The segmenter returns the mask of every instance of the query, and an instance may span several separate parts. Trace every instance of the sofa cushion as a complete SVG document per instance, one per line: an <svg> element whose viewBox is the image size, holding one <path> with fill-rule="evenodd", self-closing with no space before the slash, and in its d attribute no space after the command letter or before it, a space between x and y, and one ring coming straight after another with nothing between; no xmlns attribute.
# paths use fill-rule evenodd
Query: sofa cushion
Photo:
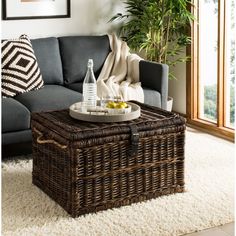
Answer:
<svg viewBox="0 0 236 236"><path fill-rule="evenodd" d="M68 88L81 93L83 92L83 82L78 82L80 83L75 83L66 85Z"/></svg>
<svg viewBox="0 0 236 236"><path fill-rule="evenodd" d="M16 99L23 104L32 112L48 111L65 109L69 108L69 106L76 102L78 102L82 100L82 94L79 93L59 85L46 85L41 89L37 91L34 91L16 96Z"/></svg>
<svg viewBox="0 0 236 236"><path fill-rule="evenodd" d="M31 141L32 140L32 136L31 129L29 129L25 130L18 131L3 133L2 136L2 145L5 145L19 143L26 143ZM25 147L21 145L21 149ZM11 150L14 151L16 150Z"/></svg>
<svg viewBox="0 0 236 236"><path fill-rule="evenodd" d="M3 133L8 132L25 130L30 128L30 113L28 109L23 105L14 99L12 98L3 98L2 101L2 131Z"/></svg>
<svg viewBox="0 0 236 236"><path fill-rule="evenodd" d="M30 40L26 35L22 35L19 39L5 40L2 41L2 93L3 97L13 97L18 94L27 92L32 90L41 88L43 86L43 82L42 77Z"/></svg>
<svg viewBox="0 0 236 236"><path fill-rule="evenodd" d="M158 92L154 90L146 88L143 88L144 94L144 103L147 104L161 108L161 94Z"/></svg>
<svg viewBox="0 0 236 236"><path fill-rule="evenodd" d="M107 35L102 36L78 36L60 37L58 38L59 42L60 49L62 61L64 78L66 84L71 84L71 83L83 81L86 74L87 68L87 63L89 58L93 59L94 63L94 71L96 79L99 75L106 58L110 50L109 40Z"/></svg>
<svg viewBox="0 0 236 236"><path fill-rule="evenodd" d="M39 66L41 70L42 76L45 83L46 84L63 84L63 79L62 66L60 54L59 50L59 46L57 38L53 37L49 37L51 38L45 38L35 39L31 40L33 48L35 52L36 57L38 61Z"/></svg>

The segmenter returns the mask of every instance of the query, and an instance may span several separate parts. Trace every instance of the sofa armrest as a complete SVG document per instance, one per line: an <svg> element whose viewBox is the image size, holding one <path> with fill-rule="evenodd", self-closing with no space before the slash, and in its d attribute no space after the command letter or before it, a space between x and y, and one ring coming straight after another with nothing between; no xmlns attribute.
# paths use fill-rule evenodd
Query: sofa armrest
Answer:
<svg viewBox="0 0 236 236"><path fill-rule="evenodd" d="M159 63L142 60L139 64L140 80L142 87L146 87L157 91L161 94L161 108L166 110L167 108L168 87L168 75L169 69L168 65L164 64L159 64Z"/></svg>

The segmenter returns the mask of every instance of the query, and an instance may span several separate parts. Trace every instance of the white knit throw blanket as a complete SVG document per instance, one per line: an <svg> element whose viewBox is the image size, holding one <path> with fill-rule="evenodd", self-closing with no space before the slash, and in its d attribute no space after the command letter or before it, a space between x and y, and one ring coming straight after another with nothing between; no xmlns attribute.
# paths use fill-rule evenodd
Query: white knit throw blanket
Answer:
<svg viewBox="0 0 236 236"><path fill-rule="evenodd" d="M143 90L139 81L139 61L143 59L138 56L139 55L129 53L129 48L125 42L117 38L113 33L112 35L108 35L110 43L111 51L107 57L104 64L101 72L97 80L97 94L99 98L110 96L121 96L122 100L126 101L131 100L135 100L144 103L144 95Z"/></svg>

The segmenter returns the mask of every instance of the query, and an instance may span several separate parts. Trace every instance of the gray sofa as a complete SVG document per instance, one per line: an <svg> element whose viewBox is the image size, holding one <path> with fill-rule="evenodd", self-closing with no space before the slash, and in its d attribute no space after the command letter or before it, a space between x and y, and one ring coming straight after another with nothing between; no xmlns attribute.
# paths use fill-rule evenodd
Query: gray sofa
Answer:
<svg viewBox="0 0 236 236"><path fill-rule="evenodd" d="M13 144L31 142L30 116L32 112L36 112L66 109L72 104L82 99L82 85L85 75L87 62L89 58L93 58L94 62L94 71L97 78L102 68L104 62L110 50L108 37L106 35L102 36L82 36L54 37L35 39L31 40L45 85L42 89L18 95L13 98L2 98L2 146ZM166 109L168 88L168 69L167 65L159 64L146 61L140 61L139 65L140 73L140 78L144 91L145 103Z"/></svg>

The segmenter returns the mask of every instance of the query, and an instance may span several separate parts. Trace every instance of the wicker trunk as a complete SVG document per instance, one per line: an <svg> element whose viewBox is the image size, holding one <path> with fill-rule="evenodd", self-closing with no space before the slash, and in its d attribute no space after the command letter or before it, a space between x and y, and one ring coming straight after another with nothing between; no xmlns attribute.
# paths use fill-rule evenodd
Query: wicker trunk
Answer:
<svg viewBox="0 0 236 236"><path fill-rule="evenodd" d="M33 183L41 189L65 209L70 214L74 217L84 214L121 206L165 195L184 191L184 154L185 120L178 115L139 103L141 107L141 117L135 120L121 123L93 123L75 120L69 116L68 110L32 114L33 152Z"/></svg>

